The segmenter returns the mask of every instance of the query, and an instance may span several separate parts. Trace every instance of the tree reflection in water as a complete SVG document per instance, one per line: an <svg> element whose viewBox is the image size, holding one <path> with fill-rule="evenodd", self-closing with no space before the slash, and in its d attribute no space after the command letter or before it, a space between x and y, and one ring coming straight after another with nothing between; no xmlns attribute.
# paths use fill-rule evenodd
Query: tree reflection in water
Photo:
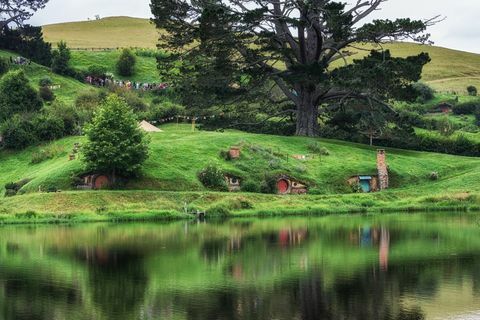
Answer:
<svg viewBox="0 0 480 320"><path fill-rule="evenodd" d="M465 312L474 307L468 301L480 302L480 232L468 221L477 217L433 217L417 215L411 223L395 220L396 216L377 219L370 217L315 219L284 219L237 221L200 225L180 223L164 224L88 225L73 227L5 227L0 235L0 319L296 319L379 319L384 320L425 319L432 310L424 302L454 295L459 302L454 310L447 309L447 302L441 312ZM471 292L466 289L465 283L471 284Z"/></svg>

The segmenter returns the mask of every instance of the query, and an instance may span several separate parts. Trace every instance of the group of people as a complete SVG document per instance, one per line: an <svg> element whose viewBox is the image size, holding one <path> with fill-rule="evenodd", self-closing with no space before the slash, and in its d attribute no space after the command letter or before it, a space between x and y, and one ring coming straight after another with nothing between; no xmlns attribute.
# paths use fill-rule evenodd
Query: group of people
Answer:
<svg viewBox="0 0 480 320"><path fill-rule="evenodd" d="M88 76L85 78L85 82L95 86L104 87L114 86L116 87L125 88L129 90L140 90L144 91L159 90L164 90L168 88L168 85L165 83L145 83L126 80L116 80L110 77L105 76L101 77Z"/></svg>
<svg viewBox="0 0 480 320"><path fill-rule="evenodd" d="M31 64L31 60L28 59L20 56L18 57L14 57L10 56L10 63L12 64L25 66L23 65L29 65Z"/></svg>

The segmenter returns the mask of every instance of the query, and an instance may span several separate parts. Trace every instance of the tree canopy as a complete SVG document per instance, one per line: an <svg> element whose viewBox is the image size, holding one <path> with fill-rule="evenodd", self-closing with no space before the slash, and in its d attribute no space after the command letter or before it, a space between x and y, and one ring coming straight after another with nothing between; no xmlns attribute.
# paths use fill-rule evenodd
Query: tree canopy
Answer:
<svg viewBox="0 0 480 320"><path fill-rule="evenodd" d="M23 25L23 22L27 20L38 10L43 8L49 0L0 0L0 30L12 23L18 26Z"/></svg>
<svg viewBox="0 0 480 320"><path fill-rule="evenodd" d="M148 156L148 139L139 127L133 113L125 101L121 98L115 95L109 95L95 116L91 124L86 126L86 135L88 139L88 143L83 148L87 169L94 172L110 174L115 182L115 176L129 177L138 174L141 166Z"/></svg>
<svg viewBox="0 0 480 320"><path fill-rule="evenodd" d="M370 105L377 104L387 111L391 110L387 103L392 99L414 99L412 84L420 79L423 66L431 59L424 53L412 57L396 58L387 50L381 50L381 44L388 41L408 40L421 43L429 42L427 27L435 23L435 19L421 21L404 18L392 20L370 20L371 14L387 0L358 0L351 5L341 2L326 0L281 1L277 0L152 0L151 8L157 27L166 30L160 38L159 47L172 53L168 56L159 58L159 69L163 78L173 84L182 94L187 104L192 107L234 104L244 101L267 108L267 104L283 106L275 112L282 113L291 112L295 118L297 135L316 136L319 132L318 118L328 109L355 100ZM350 55L363 50L362 43L373 44L373 50L363 59L349 60Z"/></svg>

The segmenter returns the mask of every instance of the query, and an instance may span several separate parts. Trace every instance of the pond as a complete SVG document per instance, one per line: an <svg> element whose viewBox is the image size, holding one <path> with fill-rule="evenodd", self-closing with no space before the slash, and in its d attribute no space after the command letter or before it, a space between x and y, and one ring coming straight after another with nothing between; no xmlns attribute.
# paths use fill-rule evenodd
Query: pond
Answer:
<svg viewBox="0 0 480 320"><path fill-rule="evenodd" d="M381 216L332 216L321 218L246 219L225 221L115 224L89 224L69 226L5 226L0 231L0 319L292 319L480 319L480 214L393 214Z"/></svg>

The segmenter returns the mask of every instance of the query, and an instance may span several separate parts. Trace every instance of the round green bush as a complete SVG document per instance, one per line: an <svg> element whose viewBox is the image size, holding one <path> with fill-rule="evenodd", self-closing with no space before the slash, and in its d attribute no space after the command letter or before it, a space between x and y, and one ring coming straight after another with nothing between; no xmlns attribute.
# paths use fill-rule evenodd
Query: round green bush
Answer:
<svg viewBox="0 0 480 320"><path fill-rule="evenodd" d="M134 54L128 49L124 49L121 54L117 62L116 66L118 74L125 77L132 76L134 73L136 61L136 58Z"/></svg>
<svg viewBox="0 0 480 320"><path fill-rule="evenodd" d="M53 85L53 83L52 79L48 76L46 76L42 77L39 81L39 86L42 87L47 87Z"/></svg>
<svg viewBox="0 0 480 320"><path fill-rule="evenodd" d="M251 180L247 180L242 184L241 188L243 192L258 193L260 192L260 186L258 183Z"/></svg>
<svg viewBox="0 0 480 320"><path fill-rule="evenodd" d="M39 94L43 101L47 102L51 102L55 100L55 96L52 90L47 86L41 86L39 90Z"/></svg>
<svg viewBox="0 0 480 320"><path fill-rule="evenodd" d="M228 189L225 179L224 172L217 167L213 165L209 165L198 174L198 177L201 183L207 188L219 191L227 191Z"/></svg>

